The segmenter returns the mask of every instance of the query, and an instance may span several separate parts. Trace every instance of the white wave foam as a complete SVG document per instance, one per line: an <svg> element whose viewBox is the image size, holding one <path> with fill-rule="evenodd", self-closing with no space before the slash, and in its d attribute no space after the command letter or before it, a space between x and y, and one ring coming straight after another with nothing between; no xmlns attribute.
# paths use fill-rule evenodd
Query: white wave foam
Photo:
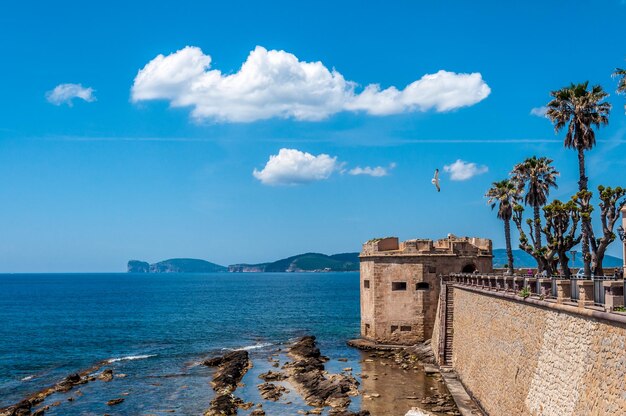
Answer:
<svg viewBox="0 0 626 416"><path fill-rule="evenodd" d="M156 354L151 354L153 355L144 355L128 356L116 358L112 358L106 361L109 363L112 363L122 361L133 360L137 360L150 358L156 356Z"/></svg>
<svg viewBox="0 0 626 416"><path fill-rule="evenodd" d="M31 376L27 376L21 379L21 381L28 381L34 378L35 376L33 375L29 375Z"/></svg>
<svg viewBox="0 0 626 416"><path fill-rule="evenodd" d="M246 351L268 347L274 344L270 343L257 343L257 344L249 346L246 346L239 348L234 349L234 351L242 351L240 350Z"/></svg>

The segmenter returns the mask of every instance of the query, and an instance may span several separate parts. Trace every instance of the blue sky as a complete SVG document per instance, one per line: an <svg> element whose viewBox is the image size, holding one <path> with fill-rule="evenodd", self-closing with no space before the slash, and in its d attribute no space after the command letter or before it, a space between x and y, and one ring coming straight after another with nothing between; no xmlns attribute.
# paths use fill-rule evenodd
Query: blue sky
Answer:
<svg viewBox="0 0 626 416"><path fill-rule="evenodd" d="M566 198L576 190L577 164L575 152L562 148L562 134L555 135L549 121L530 112L548 103L550 91L584 79L604 86L614 107L609 126L600 130L598 147L587 155L590 185L625 185L626 97L615 95L616 81L609 76L615 67L626 66L626 5L620 0L592 2L386 2L379 5L361 2L263 2L132 2L4 2L0 7L2 101L0 115L0 272L123 271L129 258L153 261L174 257L198 257L222 264L267 261L307 251L332 252L359 251L361 242L380 236L440 238L449 233L493 238L495 247L504 247L502 227L482 197L492 181L504 178L514 164L534 154L553 158L561 176L555 197ZM457 165L472 178L452 181L452 172L442 172L442 193L436 193L430 182L434 169L450 166L458 159L475 165ZM292 70L313 71L303 82L291 78ZM271 80L261 92L249 86L269 76ZM616 242L609 254L622 255Z"/></svg>

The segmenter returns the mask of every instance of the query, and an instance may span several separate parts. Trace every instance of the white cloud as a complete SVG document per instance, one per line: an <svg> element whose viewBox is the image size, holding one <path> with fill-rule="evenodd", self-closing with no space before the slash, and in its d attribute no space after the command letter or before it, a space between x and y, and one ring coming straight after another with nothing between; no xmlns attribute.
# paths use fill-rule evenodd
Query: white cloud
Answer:
<svg viewBox="0 0 626 416"><path fill-rule="evenodd" d="M472 162L466 162L458 158L454 163L444 166L444 171L450 174L450 179L454 181L464 181L470 179L475 176L488 172L488 167L484 165L478 165Z"/></svg>
<svg viewBox="0 0 626 416"><path fill-rule="evenodd" d="M387 167L378 166L373 168L367 166L363 168L358 166L348 171L348 174L353 175L366 175L374 177L380 177L387 176L391 169L395 168L396 164L392 163Z"/></svg>
<svg viewBox="0 0 626 416"><path fill-rule="evenodd" d="M540 107L536 107L531 109L530 114L539 117L546 117L547 108L546 106L542 106Z"/></svg>
<svg viewBox="0 0 626 416"><path fill-rule="evenodd" d="M188 46L167 56L160 54L148 63L138 72L131 90L131 98L133 102L149 100L168 100L172 107L192 107L192 117L198 120L212 120L226 122L249 122L277 117L311 121L320 120L342 111L362 111L375 115L383 115L414 111L448 111L478 103L489 95L491 90L483 80L480 73L462 74L444 71L426 75L401 90L393 86L382 90L378 84L367 85L360 94L355 91L357 84L347 80L336 70L330 70L320 62L304 62L286 51L270 50L258 46L251 52L239 70L230 76L210 67L212 58L197 47Z"/></svg>
<svg viewBox="0 0 626 416"><path fill-rule="evenodd" d="M294 185L327 179L341 166L336 157L332 157L326 154L320 154L316 156L296 149L290 149L282 148L277 155L271 155L263 170L254 169L253 176L266 185Z"/></svg>
<svg viewBox="0 0 626 416"><path fill-rule="evenodd" d="M441 70L436 73L424 75L421 79L410 84L400 91L394 86L381 90L379 84L370 84L359 94L354 94L344 107L348 110L362 110L375 115L386 115L412 111L427 111L433 109L439 112L444 112L472 105L481 101L489 95L491 91L488 85L483 81L480 73L462 74Z"/></svg>
<svg viewBox="0 0 626 416"><path fill-rule="evenodd" d="M86 88L79 84L73 84L69 83L67 84L61 84L55 87L53 90L46 92L46 97L47 101L55 105L67 104L69 106L73 105L72 99L76 98L82 99L87 102L91 102L96 101L96 97L93 95L94 91L91 87Z"/></svg>

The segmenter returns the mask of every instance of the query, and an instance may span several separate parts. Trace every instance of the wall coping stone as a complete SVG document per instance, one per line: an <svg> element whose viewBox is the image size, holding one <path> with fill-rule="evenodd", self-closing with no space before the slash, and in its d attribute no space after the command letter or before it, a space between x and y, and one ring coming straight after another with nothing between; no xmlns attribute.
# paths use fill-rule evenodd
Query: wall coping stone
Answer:
<svg viewBox="0 0 626 416"><path fill-rule="evenodd" d="M525 299L513 294L506 292L496 292L451 282L450 284L456 288L462 290L473 292L487 296L495 297L519 303L528 304L532 306L559 311L581 316L617 323L626 326L626 315L605 312L563 304L555 303L529 297Z"/></svg>

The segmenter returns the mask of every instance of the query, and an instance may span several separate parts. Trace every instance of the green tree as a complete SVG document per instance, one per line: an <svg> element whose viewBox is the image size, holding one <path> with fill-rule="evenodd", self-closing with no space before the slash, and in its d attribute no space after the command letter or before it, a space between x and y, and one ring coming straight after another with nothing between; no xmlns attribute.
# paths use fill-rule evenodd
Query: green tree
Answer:
<svg viewBox="0 0 626 416"><path fill-rule="evenodd" d="M518 229L519 235L519 248L532 256L537 261L538 269L544 270L550 275L554 273L556 263L555 259L556 251L553 247L543 246L536 250L534 242L531 244L523 228L523 217L524 207L520 204L516 203L513 208L513 215L512 219ZM526 222L529 228L531 240L534 240L535 230L538 226L533 219L527 219Z"/></svg>
<svg viewBox="0 0 626 416"><path fill-rule="evenodd" d="M510 223L513 213L513 206L519 198L519 191L512 181L506 179L498 182L494 182L485 195L488 199L488 204L491 205L492 210L498 207L497 213L497 217L504 222L505 237L508 262L508 274L513 274L514 270L513 257L511 243L511 232Z"/></svg>
<svg viewBox="0 0 626 416"><path fill-rule="evenodd" d="M542 230L546 238L548 249L556 253L563 274L568 278L570 278L569 259L566 253L580 242L582 235L575 236L580 218L580 210L573 198L566 203L556 200L543 208L546 222L546 226Z"/></svg>
<svg viewBox="0 0 626 416"><path fill-rule="evenodd" d="M600 220L602 228L602 237L596 238L591 228L590 241L593 261L595 264L595 274L599 276L603 276L603 260L608 247L616 238L614 231L614 227L620 216L621 209L626 205L626 189L619 187L613 188L600 185L598 188L599 194Z"/></svg>
<svg viewBox="0 0 626 416"><path fill-rule="evenodd" d="M613 77L619 78L618 82L617 93L620 94L626 93L626 69L618 68L616 68L613 74L612 73ZM626 103L624 107L626 113Z"/></svg>
<svg viewBox="0 0 626 416"><path fill-rule="evenodd" d="M552 121L557 132L567 127L564 143L565 147L574 149L578 152L579 174L579 191L587 191L588 180L585 170L585 151L593 148L596 143L595 132L593 127L597 128L608 124L611 104L603 100L609 95L598 84L588 89L588 81L580 84L572 84L559 90L550 92L553 98L548 104L547 117ZM589 240L591 225L590 209L582 216L582 245L581 250L583 255L585 276L591 276L590 264L591 260L589 244Z"/></svg>
<svg viewBox="0 0 626 416"><path fill-rule="evenodd" d="M534 156L516 165L511 173L513 182L515 183L520 193L524 193L524 201L527 206L533 207L535 225L534 230L535 231L533 244L537 251L542 246L541 237L541 223L540 208L546 205L551 186L557 189L556 178L559 174L552 165L552 160L545 157L538 158Z"/></svg>

